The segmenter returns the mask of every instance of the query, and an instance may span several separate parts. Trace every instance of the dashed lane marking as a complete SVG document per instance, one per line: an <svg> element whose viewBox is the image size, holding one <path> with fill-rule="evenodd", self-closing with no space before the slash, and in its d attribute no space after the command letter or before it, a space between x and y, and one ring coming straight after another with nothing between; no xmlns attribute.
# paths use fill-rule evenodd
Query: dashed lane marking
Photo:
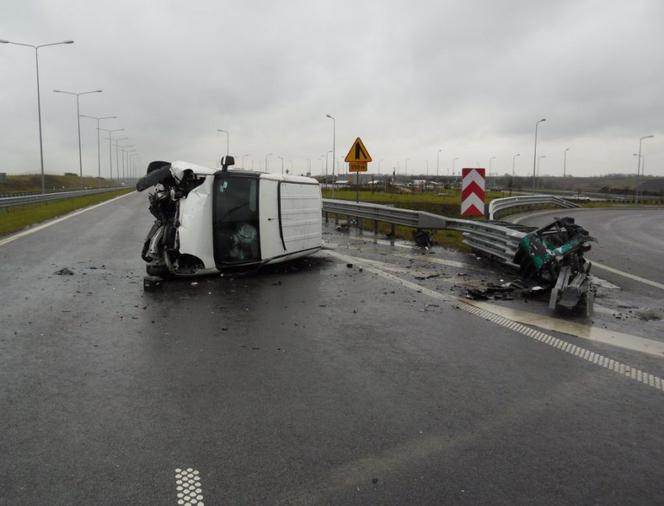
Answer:
<svg viewBox="0 0 664 506"><path fill-rule="evenodd" d="M0 247L26 236L30 235L61 222L79 215L83 213L100 207L130 195L134 195L134 191L129 193L113 198L95 205L77 210L59 218L56 218L40 225L38 225L26 230L12 235L6 238L0 240Z"/></svg>
<svg viewBox="0 0 664 506"><path fill-rule="evenodd" d="M499 306L471 301L450 295L444 294L386 272L368 263L364 263L363 259L346 255L333 251L327 250L326 253L346 263L351 263L355 262L362 265L366 270L403 286L433 298L454 304L460 309L481 318L514 331L546 345L560 350L581 359L658 390L664 392L664 380L647 372L610 358L527 326L519 322L494 312Z"/></svg>
<svg viewBox="0 0 664 506"><path fill-rule="evenodd" d="M184 469L179 468L175 469L176 491L177 504L181 506L204 506L204 499L201 482L198 470L191 468Z"/></svg>

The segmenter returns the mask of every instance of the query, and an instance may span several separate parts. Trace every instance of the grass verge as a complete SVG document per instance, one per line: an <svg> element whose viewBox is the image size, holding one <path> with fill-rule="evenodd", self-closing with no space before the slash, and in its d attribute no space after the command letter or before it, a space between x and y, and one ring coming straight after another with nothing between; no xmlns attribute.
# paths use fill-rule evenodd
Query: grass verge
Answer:
<svg viewBox="0 0 664 506"><path fill-rule="evenodd" d="M68 213L78 209L90 206L133 191L133 189L123 189L115 191L111 191L103 193L66 199L49 201L38 203L20 205L4 208L0 208L0 235L4 235L19 231L27 227Z"/></svg>

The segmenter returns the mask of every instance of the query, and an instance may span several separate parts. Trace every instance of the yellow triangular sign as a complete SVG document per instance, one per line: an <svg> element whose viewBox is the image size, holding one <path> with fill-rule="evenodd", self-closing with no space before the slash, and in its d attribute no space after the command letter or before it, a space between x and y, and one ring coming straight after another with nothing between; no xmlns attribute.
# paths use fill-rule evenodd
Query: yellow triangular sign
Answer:
<svg viewBox="0 0 664 506"><path fill-rule="evenodd" d="M358 137L353 144L350 149L345 159L345 162L371 162L372 159L362 141L359 137Z"/></svg>

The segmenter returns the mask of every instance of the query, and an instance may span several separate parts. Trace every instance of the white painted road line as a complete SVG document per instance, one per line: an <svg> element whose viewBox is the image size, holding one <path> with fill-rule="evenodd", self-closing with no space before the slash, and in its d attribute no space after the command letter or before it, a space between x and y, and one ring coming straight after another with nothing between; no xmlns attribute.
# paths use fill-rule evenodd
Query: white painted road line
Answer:
<svg viewBox="0 0 664 506"><path fill-rule="evenodd" d="M40 225L35 226L21 232L19 232L8 237L0 240L0 247L10 243L21 238L32 234L66 220L79 215L83 213L97 208L125 197L134 193L133 191L108 200L95 205L77 210L59 218L56 218Z"/></svg>
<svg viewBox="0 0 664 506"><path fill-rule="evenodd" d="M544 344L561 350L580 359L594 364L658 390L664 392L664 380L651 374L583 348L561 339L532 328L509 318L496 313L494 309L503 307L485 303L481 304L454 296L441 293L384 271L368 263L364 263L362 258L355 257L332 251L327 250L326 253L345 263L356 263L363 266L366 270L408 288L438 300L449 302L459 308L476 316L507 328Z"/></svg>
<svg viewBox="0 0 664 506"><path fill-rule="evenodd" d="M175 470L176 490L177 504L181 506L204 506L204 499L202 491L202 487L198 470L191 468L184 469L178 468Z"/></svg>
<svg viewBox="0 0 664 506"><path fill-rule="evenodd" d="M595 261L591 261L593 266L601 269L642 283L657 288L664 290L664 284L651 280L632 274L625 272Z"/></svg>

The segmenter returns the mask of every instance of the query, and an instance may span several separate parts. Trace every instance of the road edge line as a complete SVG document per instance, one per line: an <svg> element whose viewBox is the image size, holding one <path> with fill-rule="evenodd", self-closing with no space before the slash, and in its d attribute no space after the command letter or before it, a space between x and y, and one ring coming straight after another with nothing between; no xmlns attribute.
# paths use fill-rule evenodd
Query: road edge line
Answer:
<svg viewBox="0 0 664 506"><path fill-rule="evenodd" d="M94 205L76 210L57 218L48 221L9 236L0 240L0 247L4 246L16 240L27 236L47 228L61 222L84 213L133 194L136 193L132 191L126 194L118 196Z"/></svg>

